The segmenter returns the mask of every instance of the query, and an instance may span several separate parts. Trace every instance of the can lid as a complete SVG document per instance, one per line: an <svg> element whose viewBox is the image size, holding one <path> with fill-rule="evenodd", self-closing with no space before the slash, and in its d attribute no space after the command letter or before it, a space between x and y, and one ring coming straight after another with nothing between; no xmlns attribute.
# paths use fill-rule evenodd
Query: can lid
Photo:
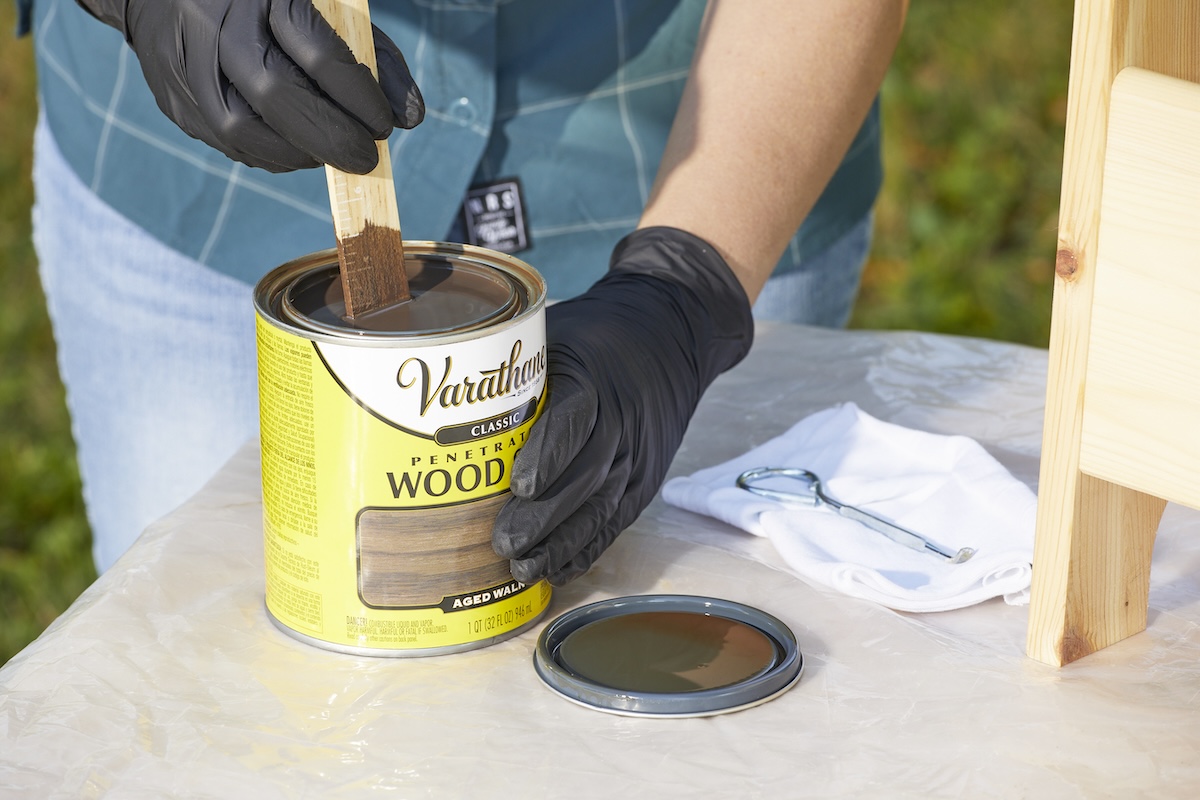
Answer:
<svg viewBox="0 0 1200 800"><path fill-rule="evenodd" d="M563 697L594 709L627 716L664 717L696 717L731 712L766 702L792 687L800 678L804 662L793 633L782 621L758 609L723 599L685 595L649 595L609 599L577 608L556 618L541 632L534 657L535 670L544 682Z"/></svg>
<svg viewBox="0 0 1200 800"><path fill-rule="evenodd" d="M507 319L519 313L521 296L512 279L503 272L466 261L425 255L406 261L412 300L348 319L337 263L305 273L285 288L281 303L281 316L307 329L339 334L355 333L406 336L468 331Z"/></svg>

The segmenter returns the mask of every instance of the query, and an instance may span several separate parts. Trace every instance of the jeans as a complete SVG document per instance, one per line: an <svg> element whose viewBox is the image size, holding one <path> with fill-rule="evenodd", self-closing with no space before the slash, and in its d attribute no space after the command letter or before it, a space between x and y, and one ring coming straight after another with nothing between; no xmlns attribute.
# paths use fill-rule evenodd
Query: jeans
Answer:
<svg viewBox="0 0 1200 800"><path fill-rule="evenodd" d="M171 511L200 489L258 428L253 287L223 275L171 249L108 207L82 182L64 160L45 124L40 121L35 134L34 240L57 347L60 374L65 385L97 570L107 570L151 522ZM848 319L870 240L870 216L798 271L770 279L755 307L755 318L839 327Z"/></svg>
<svg viewBox="0 0 1200 800"><path fill-rule="evenodd" d="M252 287L222 275L169 249L97 199L64 161L45 125L40 123L35 134L33 237L57 348L59 371L65 386L97 569L108 569L148 525L195 494L257 429L256 362Z"/></svg>
<svg viewBox="0 0 1200 800"><path fill-rule="evenodd" d="M753 307L754 318L759 321L779 321L842 329L847 324L858 292L861 275L870 249L873 226L873 214L869 213L845 234L823 251L804 262L794 271L772 277L768 280Z"/></svg>

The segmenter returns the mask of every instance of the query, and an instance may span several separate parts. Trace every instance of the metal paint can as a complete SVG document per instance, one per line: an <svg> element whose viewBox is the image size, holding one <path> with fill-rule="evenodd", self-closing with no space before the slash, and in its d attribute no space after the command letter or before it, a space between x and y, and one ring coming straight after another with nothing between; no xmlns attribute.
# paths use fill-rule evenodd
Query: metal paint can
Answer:
<svg viewBox="0 0 1200 800"><path fill-rule="evenodd" d="M549 605L551 590L545 580L529 586L514 580L491 544L492 521L507 498L512 462L544 404L546 383L545 282L533 268L506 254L468 245L406 241L405 260L414 300L375 315L344 320L336 250L321 251L282 265L264 277L255 289L262 456L266 605L271 620L290 636L326 649L371 656L425 656L475 649L512 637L537 621Z"/></svg>

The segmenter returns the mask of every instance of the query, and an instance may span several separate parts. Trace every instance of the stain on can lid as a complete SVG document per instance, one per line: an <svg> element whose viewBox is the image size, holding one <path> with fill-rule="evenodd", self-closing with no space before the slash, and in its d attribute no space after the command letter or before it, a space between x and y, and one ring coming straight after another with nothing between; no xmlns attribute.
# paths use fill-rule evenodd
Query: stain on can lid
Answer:
<svg viewBox="0 0 1200 800"><path fill-rule="evenodd" d="M553 620L542 632L534 656L535 670L547 685L562 696L587 707L620 715L654 717L694 717L727 713L763 703L783 693L799 680L804 663L793 633L782 621L758 609L728 600L686 595L648 595L616 598L577 608Z"/></svg>

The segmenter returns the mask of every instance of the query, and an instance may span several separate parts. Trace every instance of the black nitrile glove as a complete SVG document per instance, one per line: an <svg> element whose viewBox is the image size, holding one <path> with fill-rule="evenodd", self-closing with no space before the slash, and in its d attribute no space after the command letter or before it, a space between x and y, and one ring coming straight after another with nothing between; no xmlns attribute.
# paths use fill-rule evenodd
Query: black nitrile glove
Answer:
<svg viewBox="0 0 1200 800"><path fill-rule="evenodd" d="M308 0L76 0L95 17L122 32L139 59L146 79L162 111L187 133L243 163L278 173L328 163L346 172L367 173L378 163L375 140L386 138L394 126L412 128L424 115L424 102L396 45L375 28L379 81L356 58Z"/></svg>
<svg viewBox="0 0 1200 800"><path fill-rule="evenodd" d="M512 496L499 513L492 533L496 553L511 559L512 576L526 584L544 577L559 586L581 575L650 502L659 489L704 390L717 375L742 360L752 344L753 324L748 297L723 259L706 242L678 229L659 227L634 231L614 249L609 272L583 295L547 308L549 404L514 461L511 482Z"/></svg>

